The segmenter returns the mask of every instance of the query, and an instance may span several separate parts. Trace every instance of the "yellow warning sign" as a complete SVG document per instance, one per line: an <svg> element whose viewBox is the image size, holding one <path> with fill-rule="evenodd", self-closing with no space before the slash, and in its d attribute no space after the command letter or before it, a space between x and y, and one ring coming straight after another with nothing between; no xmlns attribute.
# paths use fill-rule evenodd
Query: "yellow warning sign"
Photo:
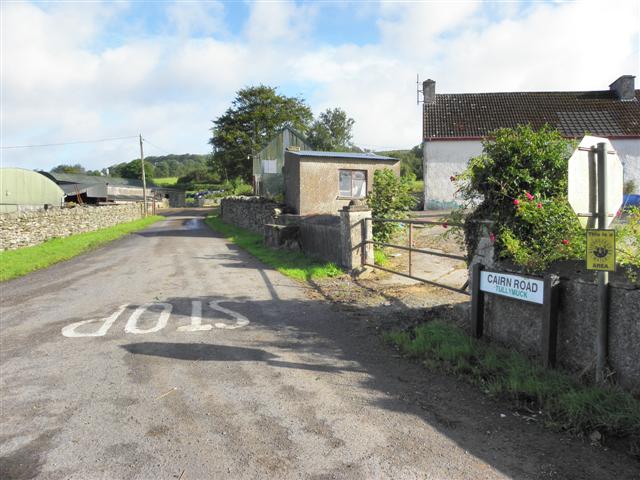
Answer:
<svg viewBox="0 0 640 480"><path fill-rule="evenodd" d="M587 230L586 249L587 249L586 260L587 270L610 271L615 271L616 264L615 261L615 230Z"/></svg>

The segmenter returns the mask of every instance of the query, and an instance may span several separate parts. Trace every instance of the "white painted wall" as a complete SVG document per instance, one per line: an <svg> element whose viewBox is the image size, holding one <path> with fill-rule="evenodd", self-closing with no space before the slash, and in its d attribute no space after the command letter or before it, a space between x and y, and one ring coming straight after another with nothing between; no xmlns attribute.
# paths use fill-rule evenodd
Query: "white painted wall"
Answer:
<svg viewBox="0 0 640 480"><path fill-rule="evenodd" d="M425 208L450 208L454 206L455 201L454 197L455 187L449 178L462 172L466 167L470 159L482 153L482 144L480 140L457 140L455 141L425 141L423 150L425 197Z"/></svg>
<svg viewBox="0 0 640 480"><path fill-rule="evenodd" d="M442 141L424 141L423 156L424 167L425 203L425 208L452 208L456 202L454 185L449 178L458 174L465 169L470 159L482 153L482 145L480 140L464 140ZM640 139L612 139L611 143L618 153L623 165L624 181L634 180L636 187L634 192L640 194Z"/></svg>
<svg viewBox="0 0 640 480"><path fill-rule="evenodd" d="M633 180L635 183L635 193L640 195L640 139L612 139L611 143L615 150L616 150L623 165L624 183Z"/></svg>

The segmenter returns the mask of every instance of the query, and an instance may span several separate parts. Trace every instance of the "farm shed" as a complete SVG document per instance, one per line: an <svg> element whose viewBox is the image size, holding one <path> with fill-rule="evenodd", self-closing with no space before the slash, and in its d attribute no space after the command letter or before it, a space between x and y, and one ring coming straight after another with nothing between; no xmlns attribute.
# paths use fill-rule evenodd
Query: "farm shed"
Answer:
<svg viewBox="0 0 640 480"><path fill-rule="evenodd" d="M290 127L285 127L274 137L269 142L264 148L253 157L253 167L254 189L256 195L273 198L276 195L284 193L283 167L284 163L285 151L291 147L301 150L308 150L309 148L303 135Z"/></svg>
<svg viewBox="0 0 640 480"><path fill-rule="evenodd" d="M46 172L39 172L44 176L49 178L59 185L65 191L66 200L81 203L91 203L110 202L117 203L142 202L143 198L142 182L140 180L103 176L96 176L77 174L54 173ZM151 188L147 187L147 196L151 197Z"/></svg>
<svg viewBox="0 0 640 480"><path fill-rule="evenodd" d="M636 194L640 188L640 90L635 90L634 75L625 75L620 77L609 86L609 90L554 92L521 92L436 94L436 81L426 80L423 84L424 104L423 121L424 183L425 208L450 208L456 205L455 186L449 179L465 170L470 159L482 153L482 140L494 130L500 128L513 128L519 125L529 125L536 130L547 124L557 129L567 139L579 139L586 134L608 138L618 153L624 168L624 181L635 186Z"/></svg>
<svg viewBox="0 0 640 480"><path fill-rule="evenodd" d="M335 214L352 200L366 197L372 189L373 175L376 170L387 168L392 169L396 175L400 176L400 161L396 158L382 156L371 153L331 152L313 151L286 151L284 167L285 203L294 213L301 215L316 214Z"/></svg>
<svg viewBox="0 0 640 480"><path fill-rule="evenodd" d="M0 168L0 189L2 197L0 201L0 213L8 213L27 210L34 210L45 209L51 206L58 207L63 205L65 193L56 183L34 171L20 168Z"/></svg>

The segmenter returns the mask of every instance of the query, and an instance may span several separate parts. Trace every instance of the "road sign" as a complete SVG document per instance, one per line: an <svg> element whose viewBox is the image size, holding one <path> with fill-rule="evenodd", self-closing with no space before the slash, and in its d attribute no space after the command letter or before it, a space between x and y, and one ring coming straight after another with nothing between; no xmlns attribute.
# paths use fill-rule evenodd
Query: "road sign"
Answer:
<svg viewBox="0 0 640 480"><path fill-rule="evenodd" d="M615 271L615 230L587 230L587 236L586 247L587 251L586 260L588 270L609 271Z"/></svg>
<svg viewBox="0 0 640 480"><path fill-rule="evenodd" d="M599 228L605 228L610 225L622 204L623 196L623 167L616 152L608 139L589 136L585 136L569 160L568 194L569 202L574 210L578 215L583 226L592 228L596 226L598 185L595 148L598 143L606 143L606 149L606 216L605 225L598 225Z"/></svg>
<svg viewBox="0 0 640 480"><path fill-rule="evenodd" d="M507 274L487 271L480 271L480 290L484 292L492 293L534 303L543 304L544 298L544 284L542 280Z"/></svg>

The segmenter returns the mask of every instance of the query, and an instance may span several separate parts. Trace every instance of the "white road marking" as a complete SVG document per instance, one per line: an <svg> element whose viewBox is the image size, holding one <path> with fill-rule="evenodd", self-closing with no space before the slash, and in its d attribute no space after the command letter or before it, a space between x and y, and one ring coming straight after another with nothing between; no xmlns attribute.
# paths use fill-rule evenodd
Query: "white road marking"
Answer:
<svg viewBox="0 0 640 480"><path fill-rule="evenodd" d="M218 303L225 300L213 300L209 302L209 307L216 310L220 311L236 319L236 323L231 325L220 322L219 323L215 323L215 327L221 329L235 329L243 327L249 324L250 322L246 317L239 313L223 307Z"/></svg>
<svg viewBox="0 0 640 480"><path fill-rule="evenodd" d="M166 303L148 303L138 307L131 315L127 322L125 329L125 333L142 334L157 332L166 326L172 310L173 308L172 304ZM137 326L137 322L141 315L150 307L155 305L163 307L163 309L158 318L156 325L149 329L139 329Z"/></svg>
<svg viewBox="0 0 640 480"><path fill-rule="evenodd" d="M67 326L62 329L62 334L67 337L75 338L82 337L91 337L104 336L120 315L127 308L129 304L121 305L118 310L109 317L102 319L93 319L80 321ZM85 324L103 322L102 326L94 332L84 333L75 332L77 328Z"/></svg>
<svg viewBox="0 0 640 480"><path fill-rule="evenodd" d="M202 324L202 301L197 300L193 300L192 303L191 324L186 326L181 326L177 328L177 331L184 332L207 331L212 329L214 325L208 324Z"/></svg>

